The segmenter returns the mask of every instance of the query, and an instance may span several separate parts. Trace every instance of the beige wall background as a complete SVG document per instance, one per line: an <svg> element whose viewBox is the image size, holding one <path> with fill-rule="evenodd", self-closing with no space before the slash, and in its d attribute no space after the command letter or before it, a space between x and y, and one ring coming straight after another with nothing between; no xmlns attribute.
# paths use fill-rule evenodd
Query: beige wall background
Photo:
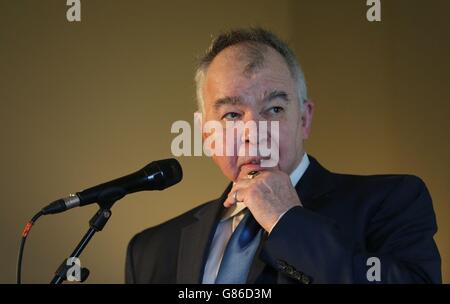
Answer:
<svg viewBox="0 0 450 304"><path fill-rule="evenodd" d="M234 1L116 1L82 0L82 22L67 23L65 1L22 1L0 0L0 132L1 138L0 283L13 283L19 239L23 226L35 212L52 200L136 170L152 160L170 157L171 125L176 120L192 121L195 108L193 74L196 58L208 45L212 34L234 27L257 25L271 29L290 42L302 62L316 110L312 136L306 149L331 170L357 174L394 173L417 174L425 180L433 197L439 228L436 238L442 256L444 281L450 284L449 163L450 107L449 20L450 2L446 0L420 1L382 1L382 22L369 23L365 16L367 8L364 0L328 1L324 0ZM178 185L165 191L140 193L128 196L114 207L113 216L104 231L96 235L82 256L82 264L91 270L90 283L123 283L125 252L128 241L136 232L167 220L219 195L226 185L226 180L210 160L204 157L179 157L184 170L184 180ZM96 209L94 205L61 214L42 218L32 230L25 253L23 277L25 282L49 283L57 266L72 250L88 227L87 223Z"/></svg>

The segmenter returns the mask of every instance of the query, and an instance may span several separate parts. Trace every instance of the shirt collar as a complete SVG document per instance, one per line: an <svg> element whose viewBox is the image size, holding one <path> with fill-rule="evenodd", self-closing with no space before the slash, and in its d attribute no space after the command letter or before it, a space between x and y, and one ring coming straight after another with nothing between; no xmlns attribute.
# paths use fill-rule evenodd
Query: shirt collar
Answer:
<svg viewBox="0 0 450 304"><path fill-rule="evenodd" d="M296 185L300 180L310 163L308 156L305 152L304 154L301 161L298 166L294 169L290 175L290 179L293 186L295 187ZM242 211L246 208L245 204L241 202L238 202L231 207L226 209L220 221L224 221L236 215Z"/></svg>
<svg viewBox="0 0 450 304"><path fill-rule="evenodd" d="M290 179L293 186L295 187L296 185L300 180L304 173L308 167L310 163L310 161L307 154L305 152L300 163L299 164L290 175Z"/></svg>

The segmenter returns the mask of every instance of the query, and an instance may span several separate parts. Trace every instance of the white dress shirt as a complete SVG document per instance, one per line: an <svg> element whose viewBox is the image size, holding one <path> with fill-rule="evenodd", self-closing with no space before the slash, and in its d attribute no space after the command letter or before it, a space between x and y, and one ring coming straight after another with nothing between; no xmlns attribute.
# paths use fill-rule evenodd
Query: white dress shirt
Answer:
<svg viewBox="0 0 450 304"><path fill-rule="evenodd" d="M214 284L218 273L221 261L223 257L226 246L233 232L244 216L243 210L247 208L243 203L239 202L226 210L216 229L210 248L210 251L205 266L202 284ZM290 175L291 182L294 187L300 180L310 163L309 158L305 152L299 164ZM278 222L284 214L284 213L278 218Z"/></svg>

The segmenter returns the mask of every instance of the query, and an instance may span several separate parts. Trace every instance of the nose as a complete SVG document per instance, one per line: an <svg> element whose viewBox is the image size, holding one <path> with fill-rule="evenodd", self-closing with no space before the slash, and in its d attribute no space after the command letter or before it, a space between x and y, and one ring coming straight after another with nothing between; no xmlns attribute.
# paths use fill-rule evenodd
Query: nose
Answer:
<svg viewBox="0 0 450 304"><path fill-rule="evenodd" d="M243 120L242 120L245 125L245 127L242 133L242 136L241 141L244 143L257 145L258 143L258 123L261 119L261 117L258 112L252 111L248 111L244 116Z"/></svg>

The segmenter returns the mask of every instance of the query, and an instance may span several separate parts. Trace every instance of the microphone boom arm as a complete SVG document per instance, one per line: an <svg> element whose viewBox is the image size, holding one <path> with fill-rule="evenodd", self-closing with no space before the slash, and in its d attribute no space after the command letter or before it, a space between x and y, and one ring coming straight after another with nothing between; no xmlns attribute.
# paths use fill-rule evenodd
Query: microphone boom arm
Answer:
<svg viewBox="0 0 450 304"><path fill-rule="evenodd" d="M76 247L72 253L69 258L78 258L86 247L89 242L92 238L95 233L101 231L104 227L108 221L112 214L110 210L114 203L122 197L119 196L109 196L109 199L98 203L100 207L93 217L90 219L89 224L90 227L86 233ZM62 284L67 278L67 273L71 266L66 264L67 258L61 264L56 271L54 276L50 284ZM80 271L81 276L80 281L83 282L86 280L89 274L89 270L86 268L82 268Z"/></svg>

